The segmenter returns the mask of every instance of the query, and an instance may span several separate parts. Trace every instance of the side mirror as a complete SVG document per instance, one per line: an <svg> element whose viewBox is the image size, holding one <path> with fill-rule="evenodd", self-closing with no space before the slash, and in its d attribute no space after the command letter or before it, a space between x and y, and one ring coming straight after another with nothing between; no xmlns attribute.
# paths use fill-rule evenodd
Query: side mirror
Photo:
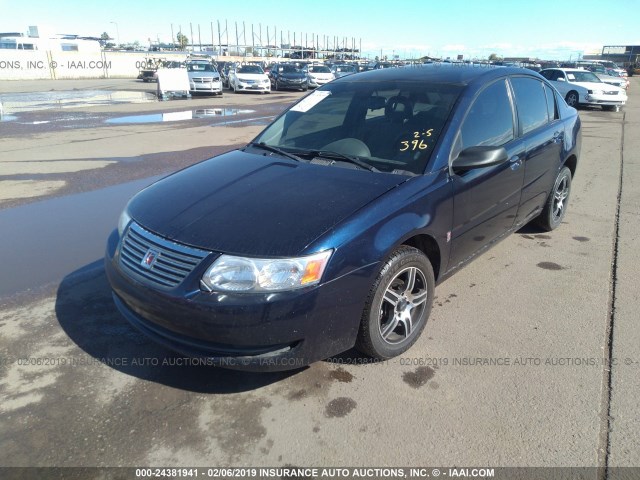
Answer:
<svg viewBox="0 0 640 480"><path fill-rule="evenodd" d="M473 169L482 168L498 165L507 161L508 157L507 150L503 147L476 146L464 149L452 163L452 169L455 173L462 172Z"/></svg>
<svg viewBox="0 0 640 480"><path fill-rule="evenodd" d="M565 82L565 78L563 77L559 77L558 76L557 81L561 82Z"/></svg>

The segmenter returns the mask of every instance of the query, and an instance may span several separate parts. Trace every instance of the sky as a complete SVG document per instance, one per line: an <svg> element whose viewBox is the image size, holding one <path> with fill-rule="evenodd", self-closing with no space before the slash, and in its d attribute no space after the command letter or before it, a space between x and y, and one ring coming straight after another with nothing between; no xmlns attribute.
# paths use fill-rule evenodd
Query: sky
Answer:
<svg viewBox="0 0 640 480"><path fill-rule="evenodd" d="M304 44L305 34L310 47L312 36L318 35L323 45L323 37L347 39L347 47L362 45L363 57L398 55L402 58L417 58L421 56L444 57L485 58L494 53L503 56L521 56L563 60L574 59L583 54L600 52L603 45L640 45L640 31L638 20L640 0L573 0L499 1L447 0L443 1L319 0L240 1L196 0L114 0L99 2L68 0L0 0L0 32L27 32L29 26L36 25L44 32L99 36L105 32L121 43L139 42L147 46L150 40L168 42L180 30L191 40L191 23L197 44L199 24L202 43L211 43L212 31L216 42L218 37L217 22L228 25L229 42L235 44L236 21L242 42L243 21L247 44L251 44L252 28L258 45L262 28L262 43L280 44L281 31L286 44L296 33L296 44Z"/></svg>

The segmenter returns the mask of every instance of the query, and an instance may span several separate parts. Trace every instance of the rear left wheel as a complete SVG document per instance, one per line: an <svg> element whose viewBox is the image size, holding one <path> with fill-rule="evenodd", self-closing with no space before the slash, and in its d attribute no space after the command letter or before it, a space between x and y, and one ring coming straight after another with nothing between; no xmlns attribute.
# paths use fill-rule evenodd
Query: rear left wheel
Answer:
<svg viewBox="0 0 640 480"><path fill-rule="evenodd" d="M568 167L563 167L560 171L557 177L552 190L549 195L542 212L536 222L540 227L546 231L550 231L556 229L562 222L567 210L569 197L571 189L571 172Z"/></svg>
<svg viewBox="0 0 640 480"><path fill-rule="evenodd" d="M431 310L435 283L433 269L429 260L421 251L409 246L402 246L395 250L386 262L373 285L362 316L356 347L360 351L374 358L387 359L399 355L411 347L419 337L425 326Z"/></svg>

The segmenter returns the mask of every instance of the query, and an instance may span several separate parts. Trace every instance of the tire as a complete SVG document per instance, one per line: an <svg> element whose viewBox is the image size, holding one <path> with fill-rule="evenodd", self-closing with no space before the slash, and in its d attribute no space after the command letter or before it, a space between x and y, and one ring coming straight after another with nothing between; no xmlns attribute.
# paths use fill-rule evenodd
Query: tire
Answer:
<svg viewBox="0 0 640 480"><path fill-rule="evenodd" d="M279 91L280 89L278 81L276 79L274 87L276 91Z"/></svg>
<svg viewBox="0 0 640 480"><path fill-rule="evenodd" d="M552 190L549 195L542 212L537 218L535 223L545 231L551 231L557 228L561 224L566 212L571 189L571 172L568 167L563 167L560 171L556 179Z"/></svg>
<svg viewBox="0 0 640 480"><path fill-rule="evenodd" d="M357 349L370 357L378 359L388 359L403 353L412 346L419 337L425 326L431 311L435 284L433 269L429 260L422 252L412 247L402 245L397 248L385 262L372 287L364 309L356 344Z"/></svg>
<svg viewBox="0 0 640 480"><path fill-rule="evenodd" d="M570 107L577 108L579 103L579 96L577 92L575 91L570 91L566 96L565 101L566 99L566 102Z"/></svg>
<svg viewBox="0 0 640 480"><path fill-rule="evenodd" d="M621 109L620 108L619 106L611 105L606 105L602 106L603 111L617 112Z"/></svg>

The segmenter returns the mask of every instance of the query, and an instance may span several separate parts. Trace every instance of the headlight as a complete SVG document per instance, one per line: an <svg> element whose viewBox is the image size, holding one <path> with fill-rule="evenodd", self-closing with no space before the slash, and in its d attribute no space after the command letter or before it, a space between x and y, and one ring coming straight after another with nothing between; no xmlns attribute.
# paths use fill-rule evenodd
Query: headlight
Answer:
<svg viewBox="0 0 640 480"><path fill-rule="evenodd" d="M207 289L211 291L240 292L270 292L291 290L310 286L319 283L332 252L332 249L312 255L298 258L274 259L259 259L222 255L211 265L202 278L202 282Z"/></svg>
<svg viewBox="0 0 640 480"><path fill-rule="evenodd" d="M132 220L129 214L128 213L126 207L121 214L118 223L118 233L121 238L124 232L124 231L131 221Z"/></svg>
<svg viewBox="0 0 640 480"><path fill-rule="evenodd" d="M267 84L271 82L270 81L267 77L267 79L263 79L262 82L263 84Z"/></svg>

